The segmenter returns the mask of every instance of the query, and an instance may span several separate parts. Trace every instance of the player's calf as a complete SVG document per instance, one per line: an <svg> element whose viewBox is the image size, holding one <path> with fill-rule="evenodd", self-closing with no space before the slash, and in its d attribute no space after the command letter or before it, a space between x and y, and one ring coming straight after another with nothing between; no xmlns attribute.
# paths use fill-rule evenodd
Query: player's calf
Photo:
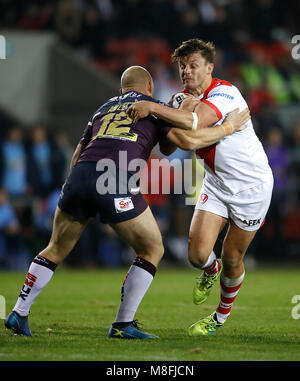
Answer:
<svg viewBox="0 0 300 381"><path fill-rule="evenodd" d="M220 323L224 323L229 316L235 300L238 294L242 284L244 278L245 272L244 272L237 278L230 278L222 274L220 280L220 284L221 292L219 304L216 310L217 319Z"/></svg>

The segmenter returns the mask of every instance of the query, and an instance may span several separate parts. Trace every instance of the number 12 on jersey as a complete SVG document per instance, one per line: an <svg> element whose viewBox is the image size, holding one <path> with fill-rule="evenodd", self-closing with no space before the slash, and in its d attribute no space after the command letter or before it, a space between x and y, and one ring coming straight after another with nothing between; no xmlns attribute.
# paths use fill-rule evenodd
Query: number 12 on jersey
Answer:
<svg viewBox="0 0 300 381"><path fill-rule="evenodd" d="M100 127L98 133L94 136L92 140L100 138L112 138L116 139L136 141L139 134L129 132L132 125L132 120L127 114L123 111L118 113L114 112L109 113L103 116L100 120Z"/></svg>

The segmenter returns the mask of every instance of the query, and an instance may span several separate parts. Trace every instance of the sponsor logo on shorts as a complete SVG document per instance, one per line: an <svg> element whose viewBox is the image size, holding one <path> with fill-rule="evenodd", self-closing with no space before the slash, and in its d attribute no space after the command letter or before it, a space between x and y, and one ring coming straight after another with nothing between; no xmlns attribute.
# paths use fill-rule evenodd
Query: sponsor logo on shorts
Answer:
<svg viewBox="0 0 300 381"><path fill-rule="evenodd" d="M131 197L127 197L125 198L115 198L114 200L115 208L117 213L120 213L128 211L135 208L134 207Z"/></svg>
<svg viewBox="0 0 300 381"><path fill-rule="evenodd" d="M203 193L203 194L200 195L200 203L204 204L207 200L208 199L208 195Z"/></svg>
<svg viewBox="0 0 300 381"><path fill-rule="evenodd" d="M261 223L261 218L257 219L251 220L243 220L243 224L244 223L249 226L254 226Z"/></svg>

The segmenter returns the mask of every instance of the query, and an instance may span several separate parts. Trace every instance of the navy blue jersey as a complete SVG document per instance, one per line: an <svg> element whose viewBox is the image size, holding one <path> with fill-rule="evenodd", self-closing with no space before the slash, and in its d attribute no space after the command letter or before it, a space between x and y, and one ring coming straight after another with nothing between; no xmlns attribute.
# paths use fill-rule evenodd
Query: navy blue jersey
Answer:
<svg viewBox="0 0 300 381"><path fill-rule="evenodd" d="M166 136L171 127L161 120L152 115L140 120L135 125L131 118L126 114L126 110L136 101L145 100L167 105L162 102L138 92L133 91L129 91L121 95L110 99L96 111L87 125L80 143L85 147L82 152L78 161L92 161L94 162L104 158L108 158L113 160L118 166L119 154L120 151L126 151L128 162L133 159L142 159L147 161L153 148L161 138Z"/></svg>

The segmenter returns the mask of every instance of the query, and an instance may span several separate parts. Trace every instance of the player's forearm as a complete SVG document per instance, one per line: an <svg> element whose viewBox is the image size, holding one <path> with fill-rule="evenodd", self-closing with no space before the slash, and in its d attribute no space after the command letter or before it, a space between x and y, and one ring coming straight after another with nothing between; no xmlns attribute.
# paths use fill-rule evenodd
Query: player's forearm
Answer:
<svg viewBox="0 0 300 381"><path fill-rule="evenodd" d="M231 128L228 128L228 123L223 124L218 126L208 128L204 128L193 131L186 131L177 128L173 128L168 136L169 139L180 148L184 150L193 150L206 147L218 142L220 140L231 133Z"/></svg>
<svg viewBox="0 0 300 381"><path fill-rule="evenodd" d="M194 122L193 113L189 111L176 109L161 105L161 104L156 103L152 103L151 108L151 112L149 113L153 114L159 118L171 124L176 127L186 130L191 130Z"/></svg>

